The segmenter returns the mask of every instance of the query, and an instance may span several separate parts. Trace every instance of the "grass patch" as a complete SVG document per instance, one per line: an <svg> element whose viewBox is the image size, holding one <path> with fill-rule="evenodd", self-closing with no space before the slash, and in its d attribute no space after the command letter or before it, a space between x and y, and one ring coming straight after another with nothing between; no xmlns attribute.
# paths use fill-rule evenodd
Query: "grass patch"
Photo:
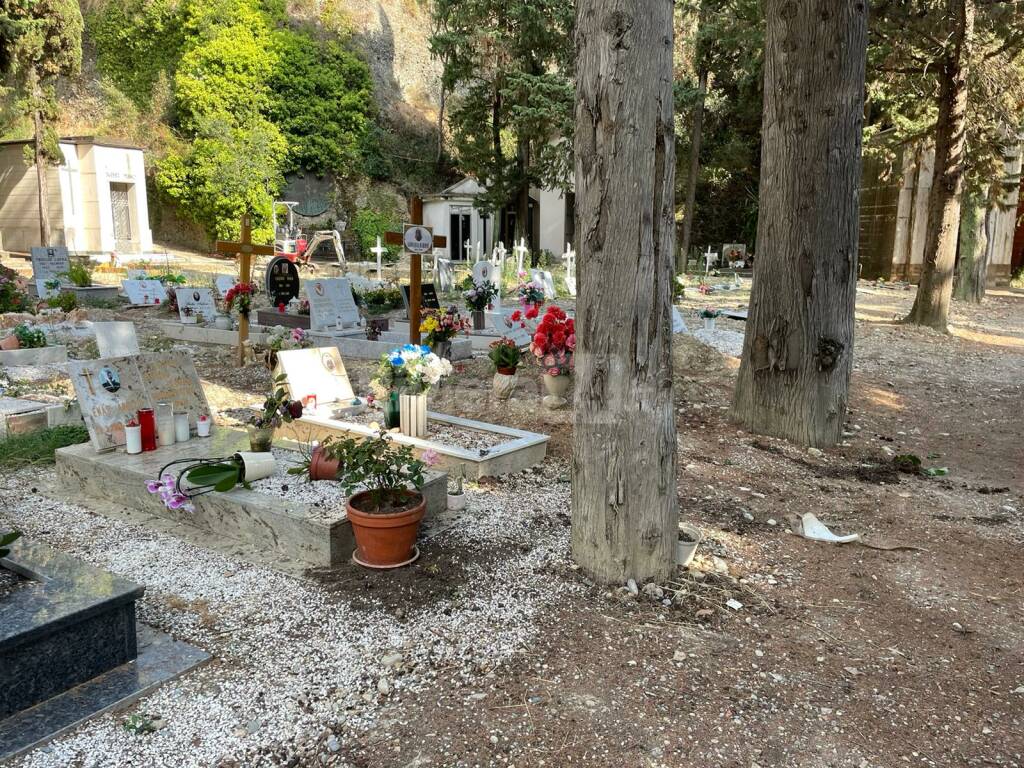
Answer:
<svg viewBox="0 0 1024 768"><path fill-rule="evenodd" d="M89 438L87 429L80 425L65 425L36 432L12 436L0 442L0 468L15 470L34 465L54 464L54 451L62 447L87 442Z"/></svg>

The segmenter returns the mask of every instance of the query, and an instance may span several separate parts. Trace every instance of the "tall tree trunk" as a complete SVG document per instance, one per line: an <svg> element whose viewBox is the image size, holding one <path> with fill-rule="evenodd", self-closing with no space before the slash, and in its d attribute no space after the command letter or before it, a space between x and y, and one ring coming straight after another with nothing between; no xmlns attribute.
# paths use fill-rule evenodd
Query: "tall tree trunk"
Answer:
<svg viewBox="0 0 1024 768"><path fill-rule="evenodd" d="M695 203L696 189L700 166L700 154L702 139L702 126L708 79L708 69L702 64L698 77L698 99L694 109L693 122L691 132L690 163L687 187L685 209L682 232L682 240L679 252L679 260L676 267L676 272L684 272L688 258L691 242Z"/></svg>
<svg viewBox="0 0 1024 768"><path fill-rule="evenodd" d="M517 148L517 175L520 181L516 196L516 225L515 240L525 238L530 248L530 267L537 268L537 261L536 244L532 242L532 234L529 224L529 214L530 186L527 173L530 161L529 152L529 143L525 141L520 141Z"/></svg>
<svg viewBox="0 0 1024 768"><path fill-rule="evenodd" d="M499 81L495 80L492 102L491 130L492 134L492 154L495 172L499 178L489 180L493 188L499 189L503 188L503 180L500 175L502 171L504 159L501 144L502 118L502 99ZM499 214L500 226L500 238L504 242L508 234L507 229L507 219L504 208L507 202L502 202L502 209Z"/></svg>
<svg viewBox="0 0 1024 768"><path fill-rule="evenodd" d="M980 303L985 294L986 288L988 267L994 244L995 226L998 209L995 204L988 204L984 197L980 199L969 197L961 205L962 212L960 224L959 245L960 258L958 263L956 281L954 289L956 298L972 303Z"/></svg>
<svg viewBox="0 0 1024 768"><path fill-rule="evenodd" d="M37 178L38 205L41 245L45 247L49 246L51 235L48 206L48 196L47 169L49 164L44 150L44 125L42 111L42 94L37 75L34 69L30 69L30 76L32 80L33 118L34 137L33 152Z"/></svg>
<svg viewBox="0 0 1024 768"><path fill-rule="evenodd" d="M973 36L975 12L974 0L947 0L946 19L951 38L939 71L938 113L935 131L935 150L934 175L929 200L924 257L916 298L906 322L946 331L954 276L959 228L965 145L969 58Z"/></svg>
<svg viewBox="0 0 1024 768"><path fill-rule="evenodd" d="M749 316L733 409L734 417L752 431L776 435L810 446L832 445L840 438L847 405L852 358L854 307L858 254L858 218L868 5L858 0L840 0L827 6L783 0L767 0L762 155L757 250Z"/></svg>
<svg viewBox="0 0 1024 768"><path fill-rule="evenodd" d="M442 169L442 164L444 149L444 119L446 104L446 89L442 83L440 95L438 119L437 123L438 137L437 145L436 166L439 171Z"/></svg>
<svg viewBox="0 0 1024 768"><path fill-rule="evenodd" d="M664 578L671 572L678 520L676 493L676 439L672 397L671 308L674 251L673 8L672 0L577 0L577 90L575 156L579 273L572 487L572 548L575 559L590 577L605 583Z"/></svg>

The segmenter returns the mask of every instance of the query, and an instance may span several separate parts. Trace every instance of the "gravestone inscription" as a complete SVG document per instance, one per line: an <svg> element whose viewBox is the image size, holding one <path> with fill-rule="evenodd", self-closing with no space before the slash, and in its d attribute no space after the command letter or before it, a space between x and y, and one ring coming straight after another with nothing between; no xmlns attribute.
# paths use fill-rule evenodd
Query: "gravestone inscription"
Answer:
<svg viewBox="0 0 1024 768"><path fill-rule="evenodd" d="M299 273L295 263L284 257L276 257L270 261L266 271L265 284L266 293L270 296L274 307L286 303L299 296L300 288L300 282Z"/></svg>

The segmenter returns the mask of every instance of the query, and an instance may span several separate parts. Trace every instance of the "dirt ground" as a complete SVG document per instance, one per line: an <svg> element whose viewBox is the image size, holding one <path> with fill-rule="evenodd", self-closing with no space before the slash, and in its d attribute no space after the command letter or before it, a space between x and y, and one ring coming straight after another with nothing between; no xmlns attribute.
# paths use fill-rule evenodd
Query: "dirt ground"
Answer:
<svg viewBox="0 0 1024 768"><path fill-rule="evenodd" d="M593 586L570 567L549 577L584 584L586 598L550 604L539 640L514 662L470 680L439 675L429 688L391 708L388 717L337 756L360 768L431 766L814 766L1023 766L1024 762L1024 581L1020 554L1024 536L1024 445L1020 412L1024 397L1024 291L994 290L980 307L956 304L949 336L894 323L909 309L914 292L862 283L858 290L855 365L846 440L823 453L743 432L727 418L738 362L684 336L675 342L680 518L697 525L706 536L693 569L633 596L628 590ZM490 372L485 360L465 363L431 402L439 410L550 433L550 465L568 474L572 414L541 408L537 373L525 370L516 398L505 407L489 398ZM231 368L224 349L192 345L211 403L220 409L260 400L270 377L261 367ZM436 601L460 575L460 569L431 556L406 573L397 587L404 601ZM812 543L789 532L790 517L812 511L838 533L860 532L869 546ZM345 568L306 575L329 588L373 597L386 587L379 577ZM899 454L917 454L926 467L949 469L935 477L899 473L891 460ZM143 317L150 310L114 313L138 321L143 345L155 349L168 344ZM373 364L354 360L349 367L358 392L367 386ZM704 298L687 300L689 310L708 303ZM569 526L569 515L543 523ZM401 612L401 599L383 603Z"/></svg>

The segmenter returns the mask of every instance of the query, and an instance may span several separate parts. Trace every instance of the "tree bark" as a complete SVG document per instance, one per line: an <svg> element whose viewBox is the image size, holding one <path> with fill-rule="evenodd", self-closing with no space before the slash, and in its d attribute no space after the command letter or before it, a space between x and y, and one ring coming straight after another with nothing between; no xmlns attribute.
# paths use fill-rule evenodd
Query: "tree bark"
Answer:
<svg viewBox="0 0 1024 768"><path fill-rule="evenodd" d="M37 75L32 68L29 75L32 79L31 87L33 103L33 154L37 177L38 204L41 245L47 248L50 244L51 233L48 212L48 188L46 171L49 163L45 155L44 144L44 125L42 113L42 95Z"/></svg>
<svg viewBox="0 0 1024 768"><path fill-rule="evenodd" d="M843 0L823 5L782 0L767 0L762 160L756 261L748 321L733 408L733 417L749 429L814 446L832 445L840 438L847 406L852 360L854 308L858 253L858 220L867 24L867 4L858 0Z"/></svg>
<svg viewBox="0 0 1024 768"><path fill-rule="evenodd" d="M959 245L960 256L954 290L956 298L972 303L980 303L985 294L986 288L988 267L994 244L995 225L998 208L993 204L987 204L986 199L969 198L961 204L961 213Z"/></svg>
<svg viewBox="0 0 1024 768"><path fill-rule="evenodd" d="M924 257L916 298L906 322L946 332L953 285L959 229L965 150L969 63L975 16L974 0L947 0L946 19L951 38L939 71L938 113L935 131L935 151L934 174L929 200Z"/></svg>
<svg viewBox="0 0 1024 768"><path fill-rule="evenodd" d="M577 59L575 161L579 271L572 488L572 551L585 573L601 583L621 583L632 577L639 582L667 577L672 568L678 520L676 493L676 441L672 394L671 307L674 256L673 7L671 0L578 0L576 13Z"/></svg>
<svg viewBox="0 0 1024 768"><path fill-rule="evenodd" d="M697 181L699 176L703 117L708 79L708 69L702 65L698 75L698 100L694 109L693 122L691 132L690 162L682 231L682 240L679 252L679 260L676 267L676 272L685 272L691 242Z"/></svg>

